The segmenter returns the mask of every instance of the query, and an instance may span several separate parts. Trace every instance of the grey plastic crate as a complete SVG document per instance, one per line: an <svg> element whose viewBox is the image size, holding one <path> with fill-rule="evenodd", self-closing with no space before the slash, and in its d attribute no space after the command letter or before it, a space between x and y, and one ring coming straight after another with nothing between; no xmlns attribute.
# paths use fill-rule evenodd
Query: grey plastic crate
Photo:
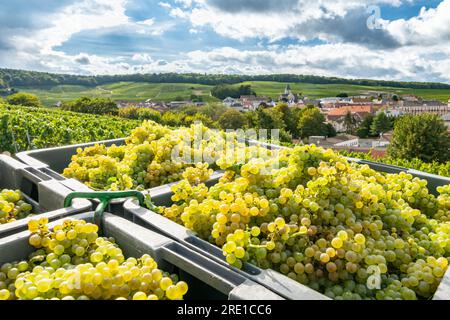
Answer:
<svg viewBox="0 0 450 320"><path fill-rule="evenodd" d="M63 204L65 198L71 191L46 175L6 155L0 155L0 189L6 189L21 190L25 201L33 206L33 213L46 217L50 220L58 219L62 217L87 211L92 209L92 203L83 199L76 199L69 208L64 208ZM25 218L13 222L0 225L0 237L4 237L16 232L19 232L27 229L27 223L32 218Z"/></svg>
<svg viewBox="0 0 450 320"><path fill-rule="evenodd" d="M264 270L250 264L244 264L243 270L239 270L229 265L225 260L221 249L208 242L201 239L192 231L150 210L139 206L135 200L130 200L125 203L125 216L137 224L171 238L199 253L203 256L210 258L260 284L286 299L301 300L329 300L328 297L273 270ZM450 269L448 269L432 300L450 300Z"/></svg>
<svg viewBox="0 0 450 320"><path fill-rule="evenodd" d="M171 238L195 251L248 278L260 284L286 299L305 300L328 300L329 298L277 272L273 270L264 270L250 264L245 264L243 269L239 270L231 266L226 262L221 249L197 237L195 233L180 225L148 209L141 207L134 200L130 200L124 203L125 218L129 219L137 224Z"/></svg>
<svg viewBox="0 0 450 320"><path fill-rule="evenodd" d="M158 264L158 267L165 271L178 274L180 279L188 283L189 290L184 299L219 299L242 300L256 299L261 300L281 300L282 298L264 287L171 239L142 227L138 226L131 222L112 214L105 214L102 221L102 236L113 237L124 253L125 257L138 257L144 254L150 254ZM22 232L0 240L0 264L25 259L34 249L28 243L29 232ZM92 222L94 213L90 212L73 216L69 219L80 219ZM51 223L50 227L65 220L63 219Z"/></svg>
<svg viewBox="0 0 450 320"><path fill-rule="evenodd" d="M67 188L73 191L77 191L81 192L86 191L94 191L83 183L73 178L68 179L61 174L65 168L69 165L73 156L78 148L84 148L98 144L103 144L107 146L116 145L123 145L126 139L109 140L50 148L26 151L16 154L16 157L24 163L34 168L35 172L42 174L47 177L54 179ZM113 199L108 207L108 211L119 215L123 215L123 204L126 199ZM161 189L166 190L178 182L168 184L147 190L153 196L161 193ZM213 173L212 177L205 183L209 186L216 183L223 174L220 170ZM98 203L96 200L94 203Z"/></svg>
<svg viewBox="0 0 450 320"><path fill-rule="evenodd" d="M87 143L86 143L57 147L33 150L25 151L16 154L16 157L23 162L38 169L42 169L42 171L57 180L68 180L60 174L70 163L73 156L78 148L83 148L96 145L94 144L103 144L110 147L112 144L119 145L123 145L126 139L122 138L120 139L107 140Z"/></svg>

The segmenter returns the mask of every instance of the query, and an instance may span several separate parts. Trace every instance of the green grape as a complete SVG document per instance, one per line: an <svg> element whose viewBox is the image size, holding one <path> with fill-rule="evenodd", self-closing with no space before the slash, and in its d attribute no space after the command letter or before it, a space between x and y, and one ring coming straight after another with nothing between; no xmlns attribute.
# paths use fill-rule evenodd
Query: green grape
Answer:
<svg viewBox="0 0 450 320"><path fill-rule="evenodd" d="M37 300L50 299L72 300L123 299L149 300L160 299L182 299L188 290L187 284L179 279L177 275L171 275L158 269L157 263L147 254L142 255L138 260L132 257L126 259L112 238L102 238L97 235L98 227L82 220L66 220L62 223L57 225L51 230L47 227L48 221L45 217L38 220L30 220L29 227L32 232L31 237L39 237L38 247L43 247L30 254L29 261L6 263L1 266L0 281L0 300L17 299ZM73 250L66 254L62 243L67 240L66 236L62 237L62 233L70 237L75 236L71 241ZM85 244L87 235L95 235L95 239ZM43 242L45 238L49 240Z"/></svg>
<svg viewBox="0 0 450 320"><path fill-rule="evenodd" d="M33 209L31 205L23 201L23 193L19 190L14 190L4 189L0 191L0 225L12 222L31 216Z"/></svg>
<svg viewBox="0 0 450 320"><path fill-rule="evenodd" d="M333 151L310 145L306 145L280 151L267 157L247 159L241 167L231 167L217 184L209 188L191 183L186 179L173 187L173 206L160 208L160 213L178 223L196 232L198 236L222 248L225 260L231 265L240 267L247 262L262 268L271 268L336 299L427 299L433 295L448 267L448 258L450 254L450 214L449 201L450 187L439 187L439 196L430 195L426 187L426 181L418 179L407 173L387 174L375 171L368 166L351 163Z"/></svg>

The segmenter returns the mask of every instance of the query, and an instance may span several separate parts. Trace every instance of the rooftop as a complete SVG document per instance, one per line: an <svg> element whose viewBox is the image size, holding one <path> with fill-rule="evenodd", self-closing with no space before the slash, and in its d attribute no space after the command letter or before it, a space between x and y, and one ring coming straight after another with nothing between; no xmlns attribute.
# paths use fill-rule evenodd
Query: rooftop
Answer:
<svg viewBox="0 0 450 320"><path fill-rule="evenodd" d="M373 110L372 106L368 105L362 105L364 106L357 105L353 105L355 106L347 106L339 108L335 108L333 109L328 112L328 116L345 116L348 112L357 113L371 113Z"/></svg>

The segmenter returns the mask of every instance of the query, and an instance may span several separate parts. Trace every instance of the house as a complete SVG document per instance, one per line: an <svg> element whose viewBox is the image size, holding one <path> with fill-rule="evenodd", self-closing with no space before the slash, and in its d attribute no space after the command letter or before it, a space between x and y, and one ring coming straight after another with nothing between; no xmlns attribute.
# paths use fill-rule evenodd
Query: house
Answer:
<svg viewBox="0 0 450 320"><path fill-rule="evenodd" d="M348 147L369 148L382 148L387 147L390 143L388 140L384 139L366 139L356 138L354 139L345 141L335 144L336 147Z"/></svg>
<svg viewBox="0 0 450 320"><path fill-rule="evenodd" d="M442 117L446 126L447 126L448 131L450 132L450 113L448 113L442 116Z"/></svg>
<svg viewBox="0 0 450 320"><path fill-rule="evenodd" d="M373 103L371 97L361 96L357 97L351 97L353 105L354 104L360 104L358 105L367 104L371 104Z"/></svg>
<svg viewBox="0 0 450 320"><path fill-rule="evenodd" d="M320 100L315 100L307 98L309 97L304 97L303 102L304 105L312 105L316 107L320 107Z"/></svg>
<svg viewBox="0 0 450 320"><path fill-rule="evenodd" d="M337 132L343 132L346 130L345 125L345 119L346 115L350 112L356 119L357 123L361 122L370 114L374 114L374 108L370 105L362 105L358 106L354 104L353 106L349 106L331 109L325 114L328 123L331 123Z"/></svg>
<svg viewBox="0 0 450 320"><path fill-rule="evenodd" d="M223 104L224 104L230 107L232 105L237 102L235 101L238 100L230 97L228 97L223 100Z"/></svg>
<svg viewBox="0 0 450 320"><path fill-rule="evenodd" d="M438 101L431 100L429 101L422 100L424 101L401 101L395 106L388 108L385 112L387 115L390 114L394 116L404 115L405 114L409 114L416 115L424 113L431 113L440 115L444 115L450 112L450 108L449 104L445 104Z"/></svg>
<svg viewBox="0 0 450 320"><path fill-rule="evenodd" d="M351 104L353 104L353 102L352 98L346 97L326 97L328 98L323 98L319 100L321 105L324 106L333 106L340 103Z"/></svg>
<svg viewBox="0 0 450 320"><path fill-rule="evenodd" d="M404 101L411 102L420 102L422 99L419 97L415 95L411 94L404 94L406 95L401 95L401 99Z"/></svg>
<svg viewBox="0 0 450 320"><path fill-rule="evenodd" d="M257 109L260 105L265 105L269 107L274 106L275 106L275 104L272 100L267 97L260 97L253 95L246 95L240 97L240 100L243 105L243 108L247 111L253 111Z"/></svg>
<svg viewBox="0 0 450 320"><path fill-rule="evenodd" d="M187 105L191 105L194 103L191 101L172 101L168 104L170 108L177 108L182 107Z"/></svg>
<svg viewBox="0 0 450 320"><path fill-rule="evenodd" d="M229 107L238 111L248 111L246 110L245 110L244 106L241 102L237 101L233 103L234 104L229 105Z"/></svg>

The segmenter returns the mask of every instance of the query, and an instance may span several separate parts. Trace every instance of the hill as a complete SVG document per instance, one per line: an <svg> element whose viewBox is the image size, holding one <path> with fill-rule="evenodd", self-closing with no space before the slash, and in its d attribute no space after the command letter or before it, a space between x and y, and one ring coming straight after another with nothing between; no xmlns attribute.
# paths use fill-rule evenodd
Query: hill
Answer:
<svg viewBox="0 0 450 320"><path fill-rule="evenodd" d="M72 100L82 96L95 97L107 97L118 100L141 101L151 99L158 101L188 100L194 95L199 97L206 102L213 102L218 100L209 93L214 85L227 84L235 85L250 84L252 88L258 95L271 97L276 99L284 90L285 86L289 83L293 91L313 99L334 96L343 92L353 95L374 94L381 92L388 92L398 94L414 94L427 99L435 99L446 102L450 99L450 85L441 83L402 82L360 79L350 79L288 74L260 75L187 74L168 73L162 74L103 75L89 76L58 74L8 69L0 69L0 92L6 88L14 88L15 90L29 92L38 95L45 105L50 106L59 101Z"/></svg>
<svg viewBox="0 0 450 320"><path fill-rule="evenodd" d="M192 83L164 83L126 82L119 82L110 84L95 86L68 85L15 87L18 91L29 92L37 95L46 106L51 106L60 101L69 101L83 96L94 97L108 97L114 100L141 101L152 99L155 101L161 101L188 100L193 95L199 96L203 101L208 102L219 101L216 98L210 95L211 85L203 85ZM291 89L296 93L301 93L311 99L335 96L340 93L345 92L351 95L360 95L367 94L371 92L388 92L398 94L413 94L418 95L426 99L436 99L446 103L450 98L450 89L421 89L388 87L364 86L341 84L330 84L290 83ZM260 96L266 96L277 99L284 90L287 83L281 82L257 81L249 81L237 84L235 85L247 84L251 85L253 90Z"/></svg>
<svg viewBox="0 0 450 320"><path fill-rule="evenodd" d="M46 73L41 72L9 69L0 69L0 86L6 86L10 87L21 86L44 86L71 85L96 86L119 82L136 82L159 83L189 83L209 85L228 84L235 84L246 81L266 81L296 83L325 84L343 84L369 86L374 86L421 89L450 89L450 84L441 83L409 82L390 81L363 79L348 79L342 78L307 75L283 74L261 75L207 74L198 74L192 73L180 74L176 73L146 74L112 75L104 75L88 76Z"/></svg>

